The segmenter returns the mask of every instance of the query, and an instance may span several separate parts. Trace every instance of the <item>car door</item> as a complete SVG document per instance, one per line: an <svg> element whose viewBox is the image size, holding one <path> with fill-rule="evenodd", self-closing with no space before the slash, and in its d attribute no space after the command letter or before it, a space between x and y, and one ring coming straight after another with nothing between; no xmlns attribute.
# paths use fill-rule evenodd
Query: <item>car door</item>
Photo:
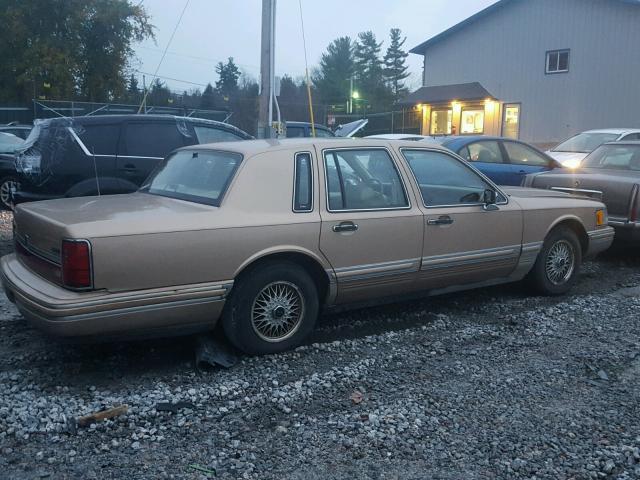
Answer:
<svg viewBox="0 0 640 480"><path fill-rule="evenodd" d="M180 129L175 121L145 120L127 122L121 135L119 153L117 160L117 173L125 191L134 191L139 188L150 173L163 158L172 151L188 144L186 133Z"/></svg>
<svg viewBox="0 0 640 480"><path fill-rule="evenodd" d="M338 289L337 303L360 301L400 293L416 287L414 281L419 268L422 247L423 225L423 216L406 185L406 180L389 150L382 147L354 147L350 148L327 149L321 152L322 164L319 174L324 186L321 216L320 249L331 264Z"/></svg>
<svg viewBox="0 0 640 480"><path fill-rule="evenodd" d="M512 185L514 184L510 174L510 168L501 148L498 141L494 140L483 140L471 143L460 149L458 152L464 159L470 162L479 170L497 184L502 185Z"/></svg>
<svg viewBox="0 0 640 480"><path fill-rule="evenodd" d="M60 184L65 185L67 196L77 196L100 193L102 194L119 193L119 183L116 177L116 168L120 128L120 123L106 123L84 124L75 121L73 126L68 127L71 136L79 148L76 152L68 152L64 159L57 167L56 171Z"/></svg>
<svg viewBox="0 0 640 480"><path fill-rule="evenodd" d="M554 161L531 147L520 142L505 140L501 142L504 149L504 153L507 157L509 161L510 177L514 180L509 185L521 186L526 175L549 170L554 167Z"/></svg>
<svg viewBox="0 0 640 480"><path fill-rule="evenodd" d="M491 281L509 276L514 270L520 257L522 238L522 209L514 202L510 202L505 194L498 191L496 204L487 209L483 201L485 189L497 189L472 168L449 153L438 150L419 148L402 148L401 152L414 176L425 211L424 234L421 267L418 282L421 288L430 289Z"/></svg>

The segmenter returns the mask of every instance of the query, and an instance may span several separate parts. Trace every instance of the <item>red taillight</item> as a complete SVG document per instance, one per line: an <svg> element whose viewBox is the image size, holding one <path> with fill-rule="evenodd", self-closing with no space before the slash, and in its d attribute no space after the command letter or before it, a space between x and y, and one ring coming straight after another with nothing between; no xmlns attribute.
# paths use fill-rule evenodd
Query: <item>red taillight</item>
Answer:
<svg viewBox="0 0 640 480"><path fill-rule="evenodd" d="M67 287L78 289L90 288L92 286L91 255L90 245L88 241L84 240L62 240L62 272L63 284Z"/></svg>

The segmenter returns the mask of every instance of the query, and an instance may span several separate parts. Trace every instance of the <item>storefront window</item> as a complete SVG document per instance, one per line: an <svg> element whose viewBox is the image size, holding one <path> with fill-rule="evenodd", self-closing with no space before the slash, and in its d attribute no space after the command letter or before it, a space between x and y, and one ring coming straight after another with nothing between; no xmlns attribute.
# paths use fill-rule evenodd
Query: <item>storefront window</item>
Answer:
<svg viewBox="0 0 640 480"><path fill-rule="evenodd" d="M463 110L461 116L461 125L460 130L462 134L480 134L484 132L484 110Z"/></svg>
<svg viewBox="0 0 640 480"><path fill-rule="evenodd" d="M432 110L431 117L431 122L430 131L431 135L447 135L451 134L452 124L452 109L447 109L445 110Z"/></svg>

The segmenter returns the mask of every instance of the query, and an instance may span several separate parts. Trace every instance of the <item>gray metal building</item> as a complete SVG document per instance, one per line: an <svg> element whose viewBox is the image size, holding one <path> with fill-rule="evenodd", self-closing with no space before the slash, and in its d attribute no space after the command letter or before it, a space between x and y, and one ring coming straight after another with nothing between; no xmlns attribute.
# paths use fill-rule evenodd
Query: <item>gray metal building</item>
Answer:
<svg viewBox="0 0 640 480"><path fill-rule="evenodd" d="M412 49L412 53L424 55L424 86L406 99L406 104L423 110L423 134L473 133L503 134L541 145L553 144L582 130L611 127L640 127L640 0L502 0ZM477 82L487 93L486 100L457 98ZM439 103L428 103L436 87L448 86L452 98L440 99Z"/></svg>

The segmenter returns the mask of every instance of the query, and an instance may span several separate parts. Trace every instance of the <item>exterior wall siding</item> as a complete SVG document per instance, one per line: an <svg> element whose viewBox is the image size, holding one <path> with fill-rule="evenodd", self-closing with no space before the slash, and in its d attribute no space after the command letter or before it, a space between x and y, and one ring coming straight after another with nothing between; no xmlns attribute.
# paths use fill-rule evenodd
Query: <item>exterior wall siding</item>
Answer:
<svg viewBox="0 0 640 480"><path fill-rule="evenodd" d="M633 5L616 0L515 0L426 49L424 68L424 86L432 86L478 81L503 103L521 103L520 136L522 140L540 144L554 143L583 130L610 127L640 127L640 5ZM570 48L569 73L545 74L546 51Z"/></svg>

